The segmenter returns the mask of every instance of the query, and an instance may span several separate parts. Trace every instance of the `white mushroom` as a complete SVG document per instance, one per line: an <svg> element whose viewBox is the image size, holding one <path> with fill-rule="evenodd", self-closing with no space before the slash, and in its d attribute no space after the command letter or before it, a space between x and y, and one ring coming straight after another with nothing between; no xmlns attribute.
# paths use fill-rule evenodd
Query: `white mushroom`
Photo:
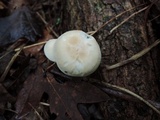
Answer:
<svg viewBox="0 0 160 120"><path fill-rule="evenodd" d="M44 47L44 52L47 58L50 60L55 62L60 70L64 73L71 76L80 77L89 75L95 71L98 67L101 61L101 53L100 48L94 37L80 30L74 30L66 32L65 33L61 35L58 39L52 39L47 42Z"/></svg>

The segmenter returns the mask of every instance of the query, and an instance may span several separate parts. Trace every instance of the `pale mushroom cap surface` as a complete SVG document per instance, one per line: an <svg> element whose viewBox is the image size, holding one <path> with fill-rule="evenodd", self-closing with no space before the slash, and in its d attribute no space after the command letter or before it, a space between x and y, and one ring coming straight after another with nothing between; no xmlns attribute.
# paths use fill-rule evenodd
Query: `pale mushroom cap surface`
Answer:
<svg viewBox="0 0 160 120"><path fill-rule="evenodd" d="M54 58L60 70L64 73L71 76L78 76L76 77L86 76L94 72L98 67L101 61L101 53L100 48L98 44L93 36L89 35L84 32L80 30L74 30L66 32L59 37L55 42L54 49Z"/></svg>
<svg viewBox="0 0 160 120"><path fill-rule="evenodd" d="M55 62L55 58L54 49L55 41L58 39L49 39L51 40L47 41L44 47L44 52L46 57L50 60L54 62Z"/></svg>

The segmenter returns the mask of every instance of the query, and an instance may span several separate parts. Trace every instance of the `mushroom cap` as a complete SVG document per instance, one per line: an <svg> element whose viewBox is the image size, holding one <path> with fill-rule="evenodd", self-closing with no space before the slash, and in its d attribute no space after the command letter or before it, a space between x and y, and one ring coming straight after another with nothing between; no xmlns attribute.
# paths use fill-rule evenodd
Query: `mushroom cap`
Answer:
<svg viewBox="0 0 160 120"><path fill-rule="evenodd" d="M51 40L47 41L44 47L44 53L47 58L52 61L55 62L55 58L54 54L55 56L54 51L54 46L56 39L49 39Z"/></svg>
<svg viewBox="0 0 160 120"><path fill-rule="evenodd" d="M80 30L74 30L66 32L63 34L55 41L54 46L54 54L55 54L53 58L56 61L57 65L62 72L68 75L73 76L79 77L86 76L94 72L98 67L101 61L101 53L100 48L94 37ZM50 43L49 47L51 45Z"/></svg>

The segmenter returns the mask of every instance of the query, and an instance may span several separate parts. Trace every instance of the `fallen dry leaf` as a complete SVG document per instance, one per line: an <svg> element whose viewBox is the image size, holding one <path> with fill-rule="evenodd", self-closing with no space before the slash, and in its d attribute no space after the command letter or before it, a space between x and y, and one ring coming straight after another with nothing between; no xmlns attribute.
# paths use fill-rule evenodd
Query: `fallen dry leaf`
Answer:
<svg viewBox="0 0 160 120"><path fill-rule="evenodd" d="M0 84L0 104L1 102L5 102L5 103L9 101L11 102L15 101L15 98L8 93L8 92L2 84Z"/></svg>
<svg viewBox="0 0 160 120"><path fill-rule="evenodd" d="M6 103L11 102L9 103L17 101L16 100L13 96L9 94L5 87L1 84L0 85L0 112L1 114L4 113L4 112L6 108L5 104L6 106Z"/></svg>
<svg viewBox="0 0 160 120"><path fill-rule="evenodd" d="M30 112L31 108L30 104L35 108L38 106L42 96L44 92L48 94L49 95L49 99L50 109L51 113L55 113L57 115L57 119L55 120L67 120L71 118L71 119L76 120L83 120L83 119L77 108L77 104L80 103L94 103L104 101L109 97L99 89L93 85L89 83L81 81L75 81L69 80L62 84L57 82L54 78L52 74L48 73L47 72L47 76L44 76L44 74L43 69L39 66L36 71L36 72L31 74L25 82L24 84L24 88L20 91L16 104L16 111L18 114L16 118L21 119L25 115Z"/></svg>
<svg viewBox="0 0 160 120"><path fill-rule="evenodd" d="M0 18L0 46L4 46L5 45L10 44L21 38L25 38L30 41L35 42L37 38L42 36L42 31L38 21L35 17L34 13L26 7L25 6L16 10L9 16L4 18Z"/></svg>

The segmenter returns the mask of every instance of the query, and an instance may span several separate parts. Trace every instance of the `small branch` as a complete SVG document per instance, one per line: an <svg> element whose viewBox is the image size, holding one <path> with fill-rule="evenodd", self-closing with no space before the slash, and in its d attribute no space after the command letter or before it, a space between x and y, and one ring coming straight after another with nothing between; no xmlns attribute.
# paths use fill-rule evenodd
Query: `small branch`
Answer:
<svg viewBox="0 0 160 120"><path fill-rule="evenodd" d="M58 39L59 36L50 26L48 27L49 31L51 31ZM37 12L36 11L37 14L41 19L46 26L48 25L48 24L42 16Z"/></svg>
<svg viewBox="0 0 160 120"><path fill-rule="evenodd" d="M136 15L145 10L149 7L148 6L146 7L145 7L142 9L134 13L127 18L119 24L110 30L110 34L115 30L126 22L131 18Z"/></svg>
<svg viewBox="0 0 160 120"><path fill-rule="evenodd" d="M50 104L42 102L41 102L38 104L45 106L50 106Z"/></svg>
<svg viewBox="0 0 160 120"><path fill-rule="evenodd" d="M44 120L38 112L32 105L33 104L28 103L35 112L39 118L40 120Z"/></svg>
<svg viewBox="0 0 160 120"><path fill-rule="evenodd" d="M3 82L6 77L6 76L8 73L12 65L20 53L22 49L23 45L24 46L23 44L19 51L18 50L14 56L13 56L9 63L6 67L4 72L0 78L0 82Z"/></svg>
<svg viewBox="0 0 160 120"><path fill-rule="evenodd" d="M101 84L106 87L109 88L107 87L114 89L116 89L123 92L128 94L136 98L144 103L152 109L157 113L160 115L160 111L150 103L140 96L129 90L115 85L112 85L108 83L104 82L101 83Z"/></svg>
<svg viewBox="0 0 160 120"><path fill-rule="evenodd" d="M156 19L160 17L160 14L158 15L152 19L148 21L150 21L151 22Z"/></svg>
<svg viewBox="0 0 160 120"><path fill-rule="evenodd" d="M22 50L33 47L45 44L47 41L43 41L45 42L41 42L30 45L26 46L23 47ZM16 52L20 50L22 48L16 48L14 51Z"/></svg>
<svg viewBox="0 0 160 120"><path fill-rule="evenodd" d="M15 110L4 108L0 108L0 109L8 111L13 113L18 114Z"/></svg>
<svg viewBox="0 0 160 120"><path fill-rule="evenodd" d="M101 26L96 30L94 31L88 32L91 34L89 35L94 35L96 33L101 29L114 20L121 16L127 12L128 12L138 7L145 5L146 4L141 4L141 5L134 7L123 12L119 14L112 18Z"/></svg>
<svg viewBox="0 0 160 120"><path fill-rule="evenodd" d="M4 55L0 56L0 59L4 58L6 56L11 52L9 51L10 52L6 52Z"/></svg>
<svg viewBox="0 0 160 120"><path fill-rule="evenodd" d="M152 48L157 46L160 42L160 40L156 40L154 43L143 50L136 54L131 57L130 58L123 61L110 66L108 65L106 65L106 69L109 70L117 68L132 62L136 60L144 55L152 49Z"/></svg>

